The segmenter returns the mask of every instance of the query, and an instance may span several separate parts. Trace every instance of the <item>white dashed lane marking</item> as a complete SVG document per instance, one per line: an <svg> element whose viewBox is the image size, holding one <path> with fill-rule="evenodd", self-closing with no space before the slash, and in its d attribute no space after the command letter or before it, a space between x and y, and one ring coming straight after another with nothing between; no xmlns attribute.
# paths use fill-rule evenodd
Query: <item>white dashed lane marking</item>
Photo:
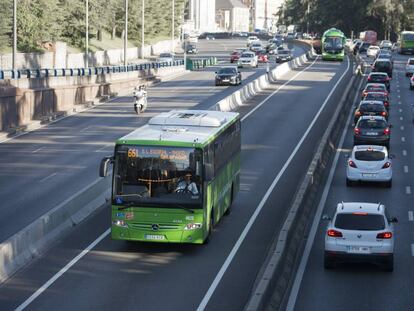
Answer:
<svg viewBox="0 0 414 311"><path fill-rule="evenodd" d="M408 211L408 217L409 221L414 221L414 215L413 211Z"/></svg>
<svg viewBox="0 0 414 311"><path fill-rule="evenodd" d="M404 167L404 172L407 173L408 173L408 167L406 164Z"/></svg>
<svg viewBox="0 0 414 311"><path fill-rule="evenodd" d="M404 142L405 142L405 137L401 137L401 141Z"/></svg>
<svg viewBox="0 0 414 311"><path fill-rule="evenodd" d="M403 110L400 108L399 111L401 114Z"/></svg>
<svg viewBox="0 0 414 311"><path fill-rule="evenodd" d="M407 156L407 151L405 150L402 151L403 156Z"/></svg>
<svg viewBox="0 0 414 311"><path fill-rule="evenodd" d="M406 192L406 194L409 194L407 195L411 194L411 187L410 186L406 186L406 190L405 188Z"/></svg>
<svg viewBox="0 0 414 311"><path fill-rule="evenodd" d="M403 131L404 130L404 126L402 126L399 128Z"/></svg>
<svg viewBox="0 0 414 311"><path fill-rule="evenodd" d="M402 115L400 118L401 122L403 119Z"/></svg>

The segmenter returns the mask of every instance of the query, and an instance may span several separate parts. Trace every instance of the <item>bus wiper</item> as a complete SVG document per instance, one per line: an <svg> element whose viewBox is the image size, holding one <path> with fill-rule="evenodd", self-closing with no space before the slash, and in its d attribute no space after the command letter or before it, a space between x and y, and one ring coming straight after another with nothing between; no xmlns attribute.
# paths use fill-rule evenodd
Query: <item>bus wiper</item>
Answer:
<svg viewBox="0 0 414 311"><path fill-rule="evenodd" d="M194 211L185 207L181 205L175 205L178 207L191 213L194 213Z"/></svg>
<svg viewBox="0 0 414 311"><path fill-rule="evenodd" d="M124 206L118 207L118 210L122 210L127 209L133 206L134 205L136 204L133 202L126 202Z"/></svg>

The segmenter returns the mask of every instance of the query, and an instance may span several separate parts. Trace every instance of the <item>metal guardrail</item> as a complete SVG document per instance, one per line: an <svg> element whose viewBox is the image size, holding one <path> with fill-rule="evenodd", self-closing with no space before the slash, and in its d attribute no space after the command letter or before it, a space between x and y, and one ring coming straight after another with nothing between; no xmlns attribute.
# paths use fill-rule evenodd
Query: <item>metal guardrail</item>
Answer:
<svg viewBox="0 0 414 311"><path fill-rule="evenodd" d="M140 64L132 64L124 66L106 66L85 68L53 69L31 69L9 70L0 70L0 80L13 79L19 79L23 78L27 79L34 78L57 77L66 76L88 76L115 73L119 73L152 69L185 65L183 60L176 60L171 62L156 62Z"/></svg>

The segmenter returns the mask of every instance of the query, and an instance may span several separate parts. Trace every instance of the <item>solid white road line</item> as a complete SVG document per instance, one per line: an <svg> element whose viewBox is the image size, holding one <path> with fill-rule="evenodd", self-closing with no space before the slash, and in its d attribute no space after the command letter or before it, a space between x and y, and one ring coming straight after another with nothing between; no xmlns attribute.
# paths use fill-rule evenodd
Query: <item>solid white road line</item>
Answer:
<svg viewBox="0 0 414 311"><path fill-rule="evenodd" d="M347 130L351 121L353 113L351 108L351 113L349 114L347 122L344 128L334 160L320 201L316 212L304 251L295 278L290 294L286 309L288 311L293 311L295 306L300 287L304 274L305 270L318 228L322 213L324 209L325 205L330 189L337 165L340 154L339 150L341 150L346 136ZM353 102L356 102L358 94L358 91L355 95ZM358 87L360 89L364 80L362 79Z"/></svg>
<svg viewBox="0 0 414 311"><path fill-rule="evenodd" d="M405 188L406 194L410 195L411 193L411 187L410 186L406 186Z"/></svg>
<svg viewBox="0 0 414 311"><path fill-rule="evenodd" d="M36 153L45 148L47 147L41 147L31 152L32 153Z"/></svg>
<svg viewBox="0 0 414 311"><path fill-rule="evenodd" d="M100 242L110 233L110 227L102 234L84 250L78 255L73 259L64 267L50 279L44 284L33 294L25 301L14 310L19 311L23 310L40 295L68 270L75 264L83 257Z"/></svg>
<svg viewBox="0 0 414 311"><path fill-rule="evenodd" d="M324 108L339 84L350 68L350 63L347 57L347 68L338 80L331 90L324 102L321 106L308 128L298 143L290 156L266 192L243 231L216 276L196 311L200 311L204 310L217 287L232 261L241 245L257 218L270 195L276 186L294 157L316 122ZM243 121L251 112L242 119Z"/></svg>
<svg viewBox="0 0 414 311"><path fill-rule="evenodd" d="M407 173L408 173L408 167L406 164L404 167L404 172Z"/></svg>
<svg viewBox="0 0 414 311"><path fill-rule="evenodd" d="M43 182L57 175L57 173L53 173L41 179L39 182Z"/></svg>
<svg viewBox="0 0 414 311"><path fill-rule="evenodd" d="M408 211L408 215L409 221L414 221L414 215L413 211Z"/></svg>

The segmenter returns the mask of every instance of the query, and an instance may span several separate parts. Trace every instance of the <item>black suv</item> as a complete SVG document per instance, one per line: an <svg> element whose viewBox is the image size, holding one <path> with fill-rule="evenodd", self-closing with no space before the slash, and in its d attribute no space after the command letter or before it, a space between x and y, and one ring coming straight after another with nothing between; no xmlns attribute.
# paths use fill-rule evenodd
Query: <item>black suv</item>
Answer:
<svg viewBox="0 0 414 311"><path fill-rule="evenodd" d="M216 72L215 80L215 84L216 86L228 84L234 85L238 85L242 83L242 77L240 71L235 66L233 67L223 67L219 69L220 70Z"/></svg>
<svg viewBox="0 0 414 311"><path fill-rule="evenodd" d="M389 77L392 77L393 66L391 61L388 59L378 58L380 59L375 60L374 64L372 66L372 71L375 72L383 72L387 73Z"/></svg>
<svg viewBox="0 0 414 311"><path fill-rule="evenodd" d="M391 125L388 124L384 117L376 116L363 116L359 118L359 119L354 129L354 145L383 145L389 149L391 130L390 132Z"/></svg>
<svg viewBox="0 0 414 311"><path fill-rule="evenodd" d="M354 113L354 124L356 124L358 120L361 116L380 116L384 117L387 121L388 117L388 113L385 107L381 101L361 101Z"/></svg>

